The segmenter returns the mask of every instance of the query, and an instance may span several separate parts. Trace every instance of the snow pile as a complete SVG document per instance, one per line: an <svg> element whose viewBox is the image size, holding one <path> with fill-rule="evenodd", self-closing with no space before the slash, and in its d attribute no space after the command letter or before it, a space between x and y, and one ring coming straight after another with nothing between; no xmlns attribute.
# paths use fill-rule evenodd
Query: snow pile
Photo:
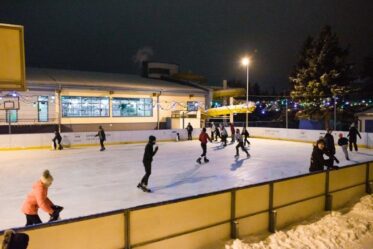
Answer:
<svg viewBox="0 0 373 249"><path fill-rule="evenodd" d="M250 237L246 239L247 243L237 240L233 241L230 245L226 245L226 249L282 249L305 248L320 249L333 248L338 249L345 248L364 249L373 248L373 195L368 195L361 198L360 201L351 208L329 213L317 220L313 219L283 231L279 231L271 235L264 240L260 241L255 237Z"/></svg>

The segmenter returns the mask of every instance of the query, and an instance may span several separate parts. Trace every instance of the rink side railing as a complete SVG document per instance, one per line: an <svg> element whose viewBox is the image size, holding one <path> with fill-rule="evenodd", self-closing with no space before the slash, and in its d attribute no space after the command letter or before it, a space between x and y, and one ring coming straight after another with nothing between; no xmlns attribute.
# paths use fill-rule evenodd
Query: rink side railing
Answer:
<svg viewBox="0 0 373 249"><path fill-rule="evenodd" d="M30 249L38 249L51 248L58 249L67 248L71 249L120 248L159 249L167 248L190 249L221 247L226 240L257 234L268 231L273 232L318 213L338 209L368 193L372 193L373 181L373 161L348 166L335 170L312 173L237 188L169 201L146 205L83 217L76 218L24 228L15 229L27 233L30 237ZM4 232L0 232L0 242Z"/></svg>

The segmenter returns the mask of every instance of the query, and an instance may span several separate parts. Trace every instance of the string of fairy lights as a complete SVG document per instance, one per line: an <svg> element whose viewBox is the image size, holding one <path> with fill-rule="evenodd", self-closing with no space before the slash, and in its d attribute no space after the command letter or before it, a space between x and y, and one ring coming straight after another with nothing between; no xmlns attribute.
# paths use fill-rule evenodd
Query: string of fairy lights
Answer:
<svg viewBox="0 0 373 249"><path fill-rule="evenodd" d="M368 98L353 100L340 98L336 97L336 98L331 97L315 99L311 101L293 100L290 98L275 96L255 96L250 101L255 103L256 111L264 115L273 112L280 112L287 108L287 111L301 111L307 108L313 107L317 108L318 107L322 109L332 109L336 105L337 110L340 111L357 108L368 108L373 107L373 98ZM179 109L205 109L206 107L204 102L196 101L189 101L189 104L184 102L174 101L161 101L157 103L153 101L151 106L154 108L158 106L161 110L168 111L181 110ZM39 95L23 95L15 91L3 95L0 95L0 99L12 97L19 97L21 103L37 105ZM211 108L223 107L222 100L214 100L211 104ZM242 104L246 102L238 100L237 99L235 104ZM50 101L54 104L55 97L51 95ZM278 98L276 99L268 99L269 98ZM193 107L189 106L194 104L194 108Z"/></svg>

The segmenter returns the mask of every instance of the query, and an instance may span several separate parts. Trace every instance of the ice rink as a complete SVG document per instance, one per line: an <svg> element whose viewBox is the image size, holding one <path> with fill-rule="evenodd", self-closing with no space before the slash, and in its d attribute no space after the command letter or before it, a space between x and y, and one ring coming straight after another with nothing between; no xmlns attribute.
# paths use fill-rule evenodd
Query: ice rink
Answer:
<svg viewBox="0 0 373 249"><path fill-rule="evenodd" d="M211 163L199 165L195 161L202 152L198 141L191 141L159 143L159 150L154 159L152 173L148 186L155 192L151 193L145 193L135 187L145 172L141 161L145 144L136 144L108 146L106 151L99 153L99 147L90 147L67 149L60 151L36 150L12 151L0 151L1 158L0 175L0 230L7 228L23 226L25 222L25 218L20 209L27 194L44 169L49 169L55 180L49 191L49 197L54 203L66 207L62 214L62 218L71 218L151 203L168 200L267 181L307 173L312 149L312 144L274 140L260 139L251 139L251 145L249 151L252 157L248 159L242 151L239 159L234 159L235 145L229 145L225 148L221 147L219 143L208 144L208 157ZM341 160L340 166L373 160L373 150L363 149L350 155L351 161L346 161L342 155L341 149L337 147L337 157ZM48 217L40 210L42 220L46 221Z"/></svg>

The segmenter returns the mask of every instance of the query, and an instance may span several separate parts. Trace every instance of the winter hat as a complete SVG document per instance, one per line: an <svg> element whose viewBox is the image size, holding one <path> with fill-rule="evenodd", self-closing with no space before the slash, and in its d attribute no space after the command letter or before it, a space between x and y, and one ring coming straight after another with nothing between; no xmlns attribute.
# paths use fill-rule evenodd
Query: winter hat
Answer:
<svg viewBox="0 0 373 249"><path fill-rule="evenodd" d="M156 141L156 137L152 135L150 136L149 137L149 141L154 142L152 141Z"/></svg>
<svg viewBox="0 0 373 249"><path fill-rule="evenodd" d="M50 170L45 170L43 173L43 174L40 179L42 183L48 186L50 186L52 184L53 180L53 178L49 171Z"/></svg>

